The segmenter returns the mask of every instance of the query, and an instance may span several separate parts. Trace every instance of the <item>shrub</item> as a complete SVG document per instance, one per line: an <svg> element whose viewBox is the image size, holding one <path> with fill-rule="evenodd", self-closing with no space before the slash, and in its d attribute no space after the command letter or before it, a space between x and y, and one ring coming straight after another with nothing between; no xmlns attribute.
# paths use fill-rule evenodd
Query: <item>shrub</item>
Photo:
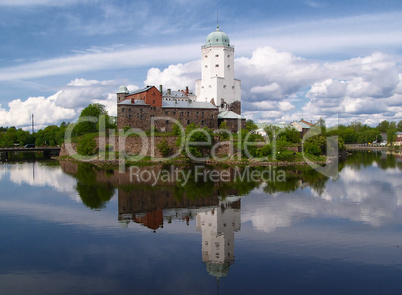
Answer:
<svg viewBox="0 0 402 295"><path fill-rule="evenodd" d="M296 157L295 152L287 150L283 150L279 152L278 151L276 158L280 161L293 161L295 158Z"/></svg>
<svg viewBox="0 0 402 295"><path fill-rule="evenodd" d="M81 155L87 156L95 154L97 150L97 146L95 138L96 135L92 134L86 134L79 139L77 145L77 152Z"/></svg>
<svg viewBox="0 0 402 295"><path fill-rule="evenodd" d="M265 157L272 153L272 148L270 144L268 144L264 145L261 149L260 147L257 152L259 157Z"/></svg>
<svg viewBox="0 0 402 295"><path fill-rule="evenodd" d="M306 153L318 156L319 155L321 155L321 151L320 147L319 147L316 145L312 144L308 144L306 148L306 145L304 149Z"/></svg>
<svg viewBox="0 0 402 295"><path fill-rule="evenodd" d="M157 147L159 151L163 157L167 157L171 155L172 151L172 149L169 145L167 141L164 139L162 139L157 145Z"/></svg>

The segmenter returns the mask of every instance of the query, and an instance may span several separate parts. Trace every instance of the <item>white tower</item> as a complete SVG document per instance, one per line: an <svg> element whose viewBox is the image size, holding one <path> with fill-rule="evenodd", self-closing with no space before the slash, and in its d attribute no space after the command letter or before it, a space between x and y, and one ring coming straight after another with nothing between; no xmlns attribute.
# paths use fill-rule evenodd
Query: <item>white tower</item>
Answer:
<svg viewBox="0 0 402 295"><path fill-rule="evenodd" d="M241 115L241 81L234 78L234 47L230 43L229 38L227 34L219 30L219 26L217 26L217 30L209 34L206 41L206 44L202 46L202 54L201 58L202 68L202 75L201 80L196 80L196 88L197 100L211 102L218 106L220 111L231 110Z"/></svg>
<svg viewBox="0 0 402 295"><path fill-rule="evenodd" d="M227 197L232 200L220 201L219 206L208 211L197 213L196 222L197 230L202 232L202 260L206 263L208 272L215 277L220 277L225 276L234 260L234 232L240 230L241 223L240 216L240 197Z"/></svg>

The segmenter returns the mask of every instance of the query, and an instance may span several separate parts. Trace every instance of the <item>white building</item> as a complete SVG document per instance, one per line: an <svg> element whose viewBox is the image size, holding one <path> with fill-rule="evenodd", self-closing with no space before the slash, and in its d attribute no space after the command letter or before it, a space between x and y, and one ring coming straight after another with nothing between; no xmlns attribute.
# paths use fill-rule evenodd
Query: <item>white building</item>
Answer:
<svg viewBox="0 0 402 295"><path fill-rule="evenodd" d="M208 272L217 278L226 276L230 267L234 260L234 233L240 230L240 226L241 222L240 217L240 197L229 197L224 201L220 201L219 206L204 212L197 213L196 220L197 231L202 231L202 259L206 264Z"/></svg>
<svg viewBox="0 0 402 295"><path fill-rule="evenodd" d="M196 80L196 95L198 101L207 102L211 102L219 107L220 111L229 110L241 114L241 81L234 78L234 48L231 44L227 34L219 30L219 26L217 26L217 30L209 34L201 50L202 54L201 58L202 70L202 75L201 80Z"/></svg>

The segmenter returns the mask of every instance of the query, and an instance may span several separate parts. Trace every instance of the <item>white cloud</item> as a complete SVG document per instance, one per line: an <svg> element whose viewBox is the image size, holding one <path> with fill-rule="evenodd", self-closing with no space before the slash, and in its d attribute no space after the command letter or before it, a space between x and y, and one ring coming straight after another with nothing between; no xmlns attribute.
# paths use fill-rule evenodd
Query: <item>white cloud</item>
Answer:
<svg viewBox="0 0 402 295"><path fill-rule="evenodd" d="M118 50L110 52L88 53L46 60L0 69L0 81L8 81L59 75L88 72L102 70L107 70L138 67L153 64L192 59L198 57L198 52L199 44L188 44L184 45L179 45L160 47L135 48L123 50Z"/></svg>
<svg viewBox="0 0 402 295"><path fill-rule="evenodd" d="M64 120L71 120L77 116L77 112L73 109L65 108L57 105L55 99L60 92L59 92L54 95L47 98L43 97L31 97L24 101L19 99L11 101L8 105L9 109L7 110L0 108L0 126L29 126L31 123L31 114L35 114L35 126L42 127L54 124L56 122Z"/></svg>
<svg viewBox="0 0 402 295"><path fill-rule="evenodd" d="M47 98L43 97L31 97L23 101L20 99L13 100L8 105L8 110L0 107L0 126L8 126L29 127L31 123L31 114L34 114L35 124L36 128L43 128L49 125L57 124L63 121L73 121L78 118L82 109L92 103L99 103L105 105L106 109L111 116L117 116L116 99L116 91L118 87L117 81L102 81L79 79L75 79L68 84L61 90ZM138 88L136 85L128 85L128 90L134 90Z"/></svg>
<svg viewBox="0 0 402 295"><path fill-rule="evenodd" d="M174 90L185 89L186 85L190 87L190 89L194 89L196 80L201 78L200 70L201 66L200 60L194 61L183 64L171 65L162 71L157 68L151 68L148 72L145 82L146 85L163 85L164 88L170 88Z"/></svg>

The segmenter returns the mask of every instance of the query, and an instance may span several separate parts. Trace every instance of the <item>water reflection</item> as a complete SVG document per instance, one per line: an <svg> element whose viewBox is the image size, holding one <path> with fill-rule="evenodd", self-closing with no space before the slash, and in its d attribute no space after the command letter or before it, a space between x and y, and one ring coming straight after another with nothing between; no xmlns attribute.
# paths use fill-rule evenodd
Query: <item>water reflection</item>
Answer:
<svg viewBox="0 0 402 295"><path fill-rule="evenodd" d="M13 288L28 277L41 277L40 283L34 280L32 290L38 290L51 279L52 274L58 273L57 282L65 282L71 292L77 278L85 278L85 282L94 285L90 280L107 282L102 288L111 292L115 286L119 293L190 293L209 294L217 288L214 278L225 278L219 282L220 290L229 294L261 293L288 294L298 289L310 294L320 294L332 289L332 294L345 294L358 289L363 294L381 293L383 286L388 286L383 293L396 294L401 277L402 258L401 254L402 194L400 155L396 153L353 152L352 156L340 164L338 180L331 180L306 167L288 167L284 169L287 182L253 180L236 182L236 169L229 167L217 168L229 175L230 181L215 182L202 180L193 175L186 183L174 181L160 182L153 186L150 182L130 181L130 174L86 164L63 161L54 165L36 162L0 166L0 184L2 188L0 203L0 228L4 234L0 249L2 259L0 280L2 284L11 281L5 276L18 271L21 275L18 282L9 283ZM151 166L140 170L155 173L176 168L171 166ZM194 167L176 167L181 171L187 172ZM252 168L251 172L262 171L268 168ZM366 286L366 282L376 282L377 286ZM93 293L99 289L92 287L87 293ZM201 170L210 171L214 168L205 166ZM66 195L74 200L80 200L82 205L72 201ZM362 279L355 281L355 273ZM76 293L86 293L78 288Z"/></svg>
<svg viewBox="0 0 402 295"><path fill-rule="evenodd" d="M338 181L331 181L325 176L307 167L291 167L283 168L286 175L286 182L269 181L236 181L234 168L217 168L230 174L231 182L213 182L200 180L194 175L185 183L174 181L161 182L152 187L152 180L143 182L130 179L130 172L121 174L114 170L99 169L94 166L67 162L61 162L62 169L77 178L77 189L84 203L91 209L104 207L113 194L113 189L117 187L118 197L118 219L123 227L129 227L131 223L140 224L156 232L177 220L189 225L191 221L195 221L196 230L202 232L202 259L209 273L217 278L226 276L234 259L234 233L240 230L240 224L250 222L255 230L267 233L272 233L282 228L290 227L294 224L310 218L333 218L361 223L377 228L388 224L401 223L402 186L400 179L401 162L399 160L400 155L375 152L357 152L339 165L340 175ZM172 166L143 167L142 170L157 174L164 170L172 171ZM240 199L241 195L256 198L254 202L244 198ZM177 167L185 172L194 167ZM256 171L268 168L251 168ZM203 167L204 170L215 169L211 167ZM245 200L247 201L245 207L240 204ZM241 207L243 211L241 220Z"/></svg>

